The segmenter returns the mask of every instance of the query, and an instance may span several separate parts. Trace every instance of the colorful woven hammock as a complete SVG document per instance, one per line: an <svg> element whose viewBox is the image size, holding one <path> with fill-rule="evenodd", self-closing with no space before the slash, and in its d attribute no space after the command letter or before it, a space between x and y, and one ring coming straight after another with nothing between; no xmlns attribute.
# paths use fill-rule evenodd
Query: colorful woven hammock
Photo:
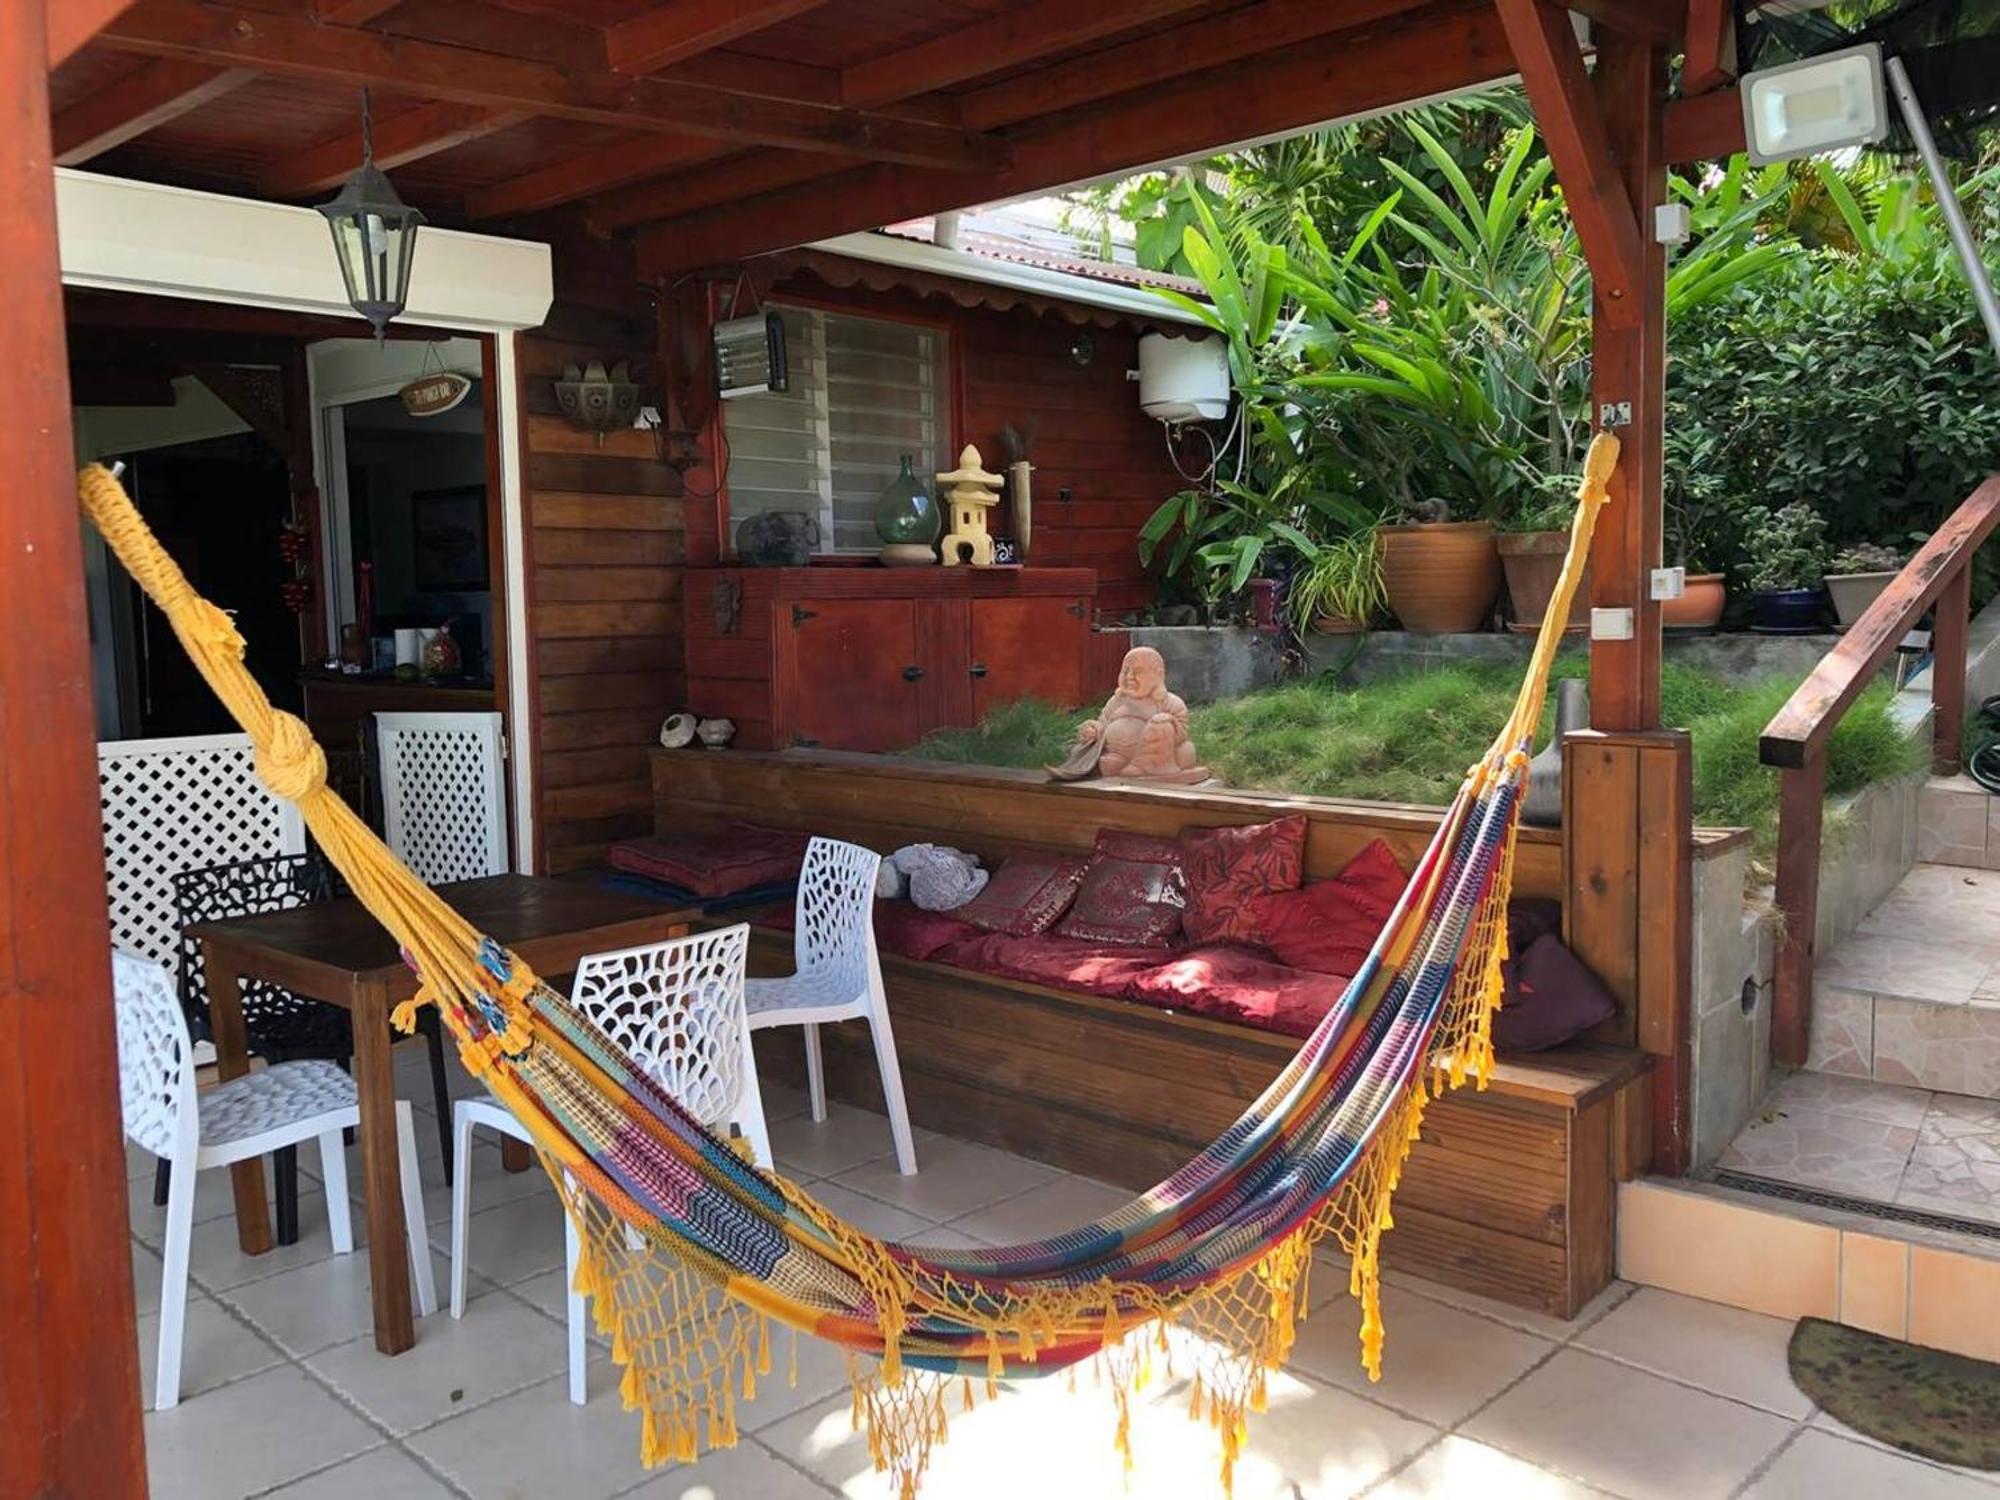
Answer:
<svg viewBox="0 0 2000 1500"><path fill-rule="evenodd" d="M1129 1399L1159 1355L1192 1363L1193 1409L1219 1431L1224 1487L1271 1372L1287 1357L1316 1244L1331 1239L1350 1260L1350 1292L1362 1301L1361 1356L1371 1377L1380 1376L1379 1247L1395 1186L1433 1090L1488 1074L1518 807L1551 662L1581 576L1618 443L1600 435L1590 449L1567 559L1511 717L1457 796L1362 969L1270 1087L1224 1135L1165 1181L1105 1218L1048 1240L999 1249L942 1252L884 1243L842 1222L799 1187L754 1167L684 1112L553 990L426 888L325 784L325 756L300 719L274 709L243 666L244 643L228 615L195 593L108 471L93 465L78 476L81 505L127 568L164 612L196 665L253 742L258 770L273 792L298 804L315 838L366 908L396 937L420 979L420 994L395 1017L408 1030L421 1003L439 1007L468 1066L527 1126L583 1240L579 1280L623 1370L623 1399L641 1412L644 1461L686 1460L736 1440L736 1406L771 1369L771 1321L843 1346L874 1461L914 1497L931 1447L946 1433L945 1396L952 1383L1043 1375L1097 1357L1118 1398L1120 1445L1129 1451ZM1169 1343L1170 1323L1195 1336Z"/></svg>

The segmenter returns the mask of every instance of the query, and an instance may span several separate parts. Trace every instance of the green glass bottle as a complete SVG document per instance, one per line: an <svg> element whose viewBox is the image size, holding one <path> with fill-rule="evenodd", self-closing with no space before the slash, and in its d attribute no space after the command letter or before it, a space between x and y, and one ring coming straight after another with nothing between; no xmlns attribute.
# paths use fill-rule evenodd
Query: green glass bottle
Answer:
<svg viewBox="0 0 2000 1500"><path fill-rule="evenodd" d="M933 546L942 532L943 513L913 471L913 454L901 454L899 474L884 487L874 509L874 525L884 545L880 560L890 566L917 566L936 562Z"/></svg>

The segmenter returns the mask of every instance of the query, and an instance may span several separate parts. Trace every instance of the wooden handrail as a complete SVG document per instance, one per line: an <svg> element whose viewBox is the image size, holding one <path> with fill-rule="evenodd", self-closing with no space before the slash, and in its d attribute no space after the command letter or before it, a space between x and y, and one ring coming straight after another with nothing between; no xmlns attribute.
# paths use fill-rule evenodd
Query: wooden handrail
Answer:
<svg viewBox="0 0 2000 1500"><path fill-rule="evenodd" d="M1937 607L1932 638L1933 768L1942 775L1958 771L1964 720L1972 560L2000 523L2000 474L1988 478L1960 505L1825 656L1765 728L1760 739L1760 760L1782 770L1775 899L1783 924L1777 946L1772 1025L1772 1054L1787 1065L1803 1066L1809 1049L1818 889L1828 741L1841 719L1927 609Z"/></svg>
<svg viewBox="0 0 2000 1500"><path fill-rule="evenodd" d="M1937 530L1815 668L1766 727L1760 739L1760 759L1767 765L1788 769L1801 768L1823 746L1837 724L1904 637L1955 580L1967 577L1971 558L2000 523L2000 474L1988 478ZM1935 684L1951 673L1963 683L1963 656L1951 667L1938 651L1932 677ZM1950 752L1955 762L1957 739L1954 733Z"/></svg>

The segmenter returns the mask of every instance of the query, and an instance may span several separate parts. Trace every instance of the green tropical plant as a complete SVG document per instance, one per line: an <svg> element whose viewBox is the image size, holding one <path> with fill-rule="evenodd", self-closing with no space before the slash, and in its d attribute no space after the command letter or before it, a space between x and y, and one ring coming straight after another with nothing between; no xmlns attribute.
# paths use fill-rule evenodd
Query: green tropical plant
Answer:
<svg viewBox="0 0 2000 1500"><path fill-rule="evenodd" d="M1826 521L1816 510L1802 502L1795 502L1776 510L1764 509L1752 518L1745 537L1748 562L1746 582L1753 592L1776 592L1819 587L1827 569Z"/></svg>
<svg viewBox="0 0 2000 1500"><path fill-rule="evenodd" d="M1320 547L1312 560L1292 578L1286 603L1295 629L1302 635L1324 616L1365 627L1387 606L1387 595L1377 534L1372 526Z"/></svg>
<svg viewBox="0 0 2000 1500"><path fill-rule="evenodd" d="M1851 543L1835 552L1825 570L1830 575L1901 571L1905 560L1904 554L1895 548L1871 542Z"/></svg>

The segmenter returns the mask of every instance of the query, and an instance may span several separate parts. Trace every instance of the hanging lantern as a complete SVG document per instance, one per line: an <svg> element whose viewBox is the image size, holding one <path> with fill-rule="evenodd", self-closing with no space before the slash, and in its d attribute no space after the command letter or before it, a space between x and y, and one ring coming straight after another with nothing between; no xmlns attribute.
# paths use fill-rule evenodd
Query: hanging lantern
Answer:
<svg viewBox="0 0 2000 1500"><path fill-rule="evenodd" d="M418 227L425 222L423 214L402 202L386 175L373 163L372 128L368 91L362 91L363 162L332 200L318 207L330 227L349 302L373 326L379 343L388 325L405 308Z"/></svg>

